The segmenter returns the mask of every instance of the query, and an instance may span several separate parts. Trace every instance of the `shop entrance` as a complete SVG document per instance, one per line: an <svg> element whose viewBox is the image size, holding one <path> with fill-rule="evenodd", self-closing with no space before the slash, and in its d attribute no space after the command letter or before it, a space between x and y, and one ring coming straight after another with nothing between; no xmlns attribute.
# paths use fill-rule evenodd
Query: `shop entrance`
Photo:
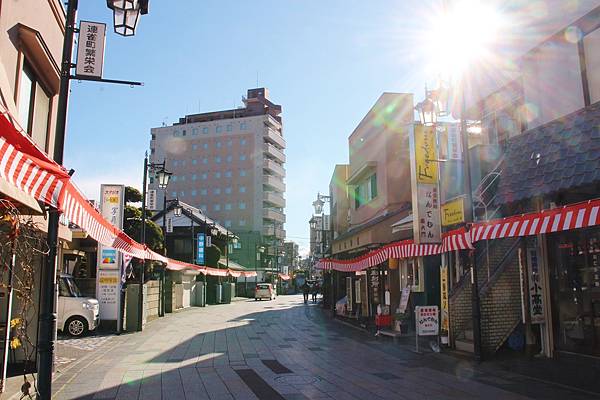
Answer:
<svg viewBox="0 0 600 400"><path fill-rule="evenodd" d="M573 231L568 231L551 235L548 241L548 248L551 276L554 327L555 339L555 347L562 350L596 356L600 356L600 230L596 228Z"/></svg>

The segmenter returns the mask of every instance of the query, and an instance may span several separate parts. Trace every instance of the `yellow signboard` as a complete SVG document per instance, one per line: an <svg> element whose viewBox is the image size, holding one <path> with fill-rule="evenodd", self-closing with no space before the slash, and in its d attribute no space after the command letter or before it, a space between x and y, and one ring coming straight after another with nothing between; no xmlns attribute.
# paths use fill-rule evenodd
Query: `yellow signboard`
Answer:
<svg viewBox="0 0 600 400"><path fill-rule="evenodd" d="M445 266L440 267L440 271L441 309L441 331L449 332L449 317L448 310L449 312L448 286L448 268Z"/></svg>
<svg viewBox="0 0 600 400"><path fill-rule="evenodd" d="M428 183L432 184L438 182L438 161L436 139L435 132L433 127L426 127L422 125L416 125L414 133L415 143L416 178L418 183Z"/></svg>
<svg viewBox="0 0 600 400"><path fill-rule="evenodd" d="M461 223L465 221L464 212L464 197L460 197L453 200L442 205L441 210L442 226L448 226L457 224Z"/></svg>

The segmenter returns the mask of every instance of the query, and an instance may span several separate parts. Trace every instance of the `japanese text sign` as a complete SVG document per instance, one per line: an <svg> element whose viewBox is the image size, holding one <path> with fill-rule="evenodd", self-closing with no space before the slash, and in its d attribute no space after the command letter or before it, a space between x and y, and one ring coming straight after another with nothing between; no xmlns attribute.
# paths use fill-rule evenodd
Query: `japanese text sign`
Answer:
<svg viewBox="0 0 600 400"><path fill-rule="evenodd" d="M449 333L449 309L448 286L448 267L443 265L440 269L440 286L441 318L441 330Z"/></svg>
<svg viewBox="0 0 600 400"><path fill-rule="evenodd" d="M76 68L76 75L81 76L93 77L98 79L102 78L103 64L105 41L106 24L94 22L81 21L80 26L80 30L78 40L78 48Z"/></svg>
<svg viewBox="0 0 600 400"><path fill-rule="evenodd" d="M205 253L206 235L203 233L199 233L197 236L197 245L196 258L196 262L201 265L205 265Z"/></svg>
<svg viewBox="0 0 600 400"><path fill-rule="evenodd" d="M543 323L545 322L544 313L543 288L543 283L540 276L540 271L539 262L536 249L534 248L528 248L527 251L528 279L528 293L531 319L531 323L536 324Z"/></svg>
<svg viewBox="0 0 600 400"><path fill-rule="evenodd" d="M439 323L438 306L417 306L415 309L417 335L422 336L427 336L438 335L439 329Z"/></svg>
<svg viewBox="0 0 600 400"><path fill-rule="evenodd" d="M439 196L437 184L419 184L417 188L417 216L416 221L418 228L418 235L415 241L420 244L441 243L441 226L440 219Z"/></svg>
<svg viewBox="0 0 600 400"><path fill-rule="evenodd" d="M421 125L416 125L414 131L414 136L416 172L417 183L433 184L438 182L438 160L436 138L435 132L433 127L425 127Z"/></svg>

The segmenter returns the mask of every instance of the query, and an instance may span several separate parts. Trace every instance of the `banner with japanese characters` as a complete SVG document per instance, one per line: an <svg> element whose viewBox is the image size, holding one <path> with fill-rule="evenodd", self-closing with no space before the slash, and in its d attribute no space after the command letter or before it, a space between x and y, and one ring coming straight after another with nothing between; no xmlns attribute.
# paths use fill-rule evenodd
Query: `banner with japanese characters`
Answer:
<svg viewBox="0 0 600 400"><path fill-rule="evenodd" d="M537 251L535 248L527 248L526 254L527 258L528 276L528 290L529 306L531 321L532 324L540 324L545 322L544 313L543 288L543 282L540 275L540 269Z"/></svg>
<svg viewBox="0 0 600 400"><path fill-rule="evenodd" d="M439 321L438 306L416 306L415 309L415 317L417 336L430 336L439 334Z"/></svg>
<svg viewBox="0 0 600 400"><path fill-rule="evenodd" d="M449 332L449 311L448 272L448 266L440 266L440 299L441 307L440 311L441 315L441 331Z"/></svg>
<svg viewBox="0 0 600 400"><path fill-rule="evenodd" d="M410 140L411 172L411 182L413 217L413 232L415 244L441 244L441 222L439 188L437 140L434 127L426 127L422 125L415 125Z"/></svg>
<svg viewBox="0 0 600 400"><path fill-rule="evenodd" d="M102 77L105 40L106 24L86 21L81 21L79 31L77 56L76 71L76 76L83 76L101 79Z"/></svg>

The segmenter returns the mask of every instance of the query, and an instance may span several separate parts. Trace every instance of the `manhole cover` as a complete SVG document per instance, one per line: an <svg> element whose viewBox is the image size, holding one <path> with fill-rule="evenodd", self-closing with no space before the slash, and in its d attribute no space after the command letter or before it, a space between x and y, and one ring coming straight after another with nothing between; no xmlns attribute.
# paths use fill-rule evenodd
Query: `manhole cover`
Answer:
<svg viewBox="0 0 600 400"><path fill-rule="evenodd" d="M321 378L311 375L293 375L289 374L291 375L287 375L276 377L275 380L279 383L294 385L303 385L315 383L321 381Z"/></svg>

